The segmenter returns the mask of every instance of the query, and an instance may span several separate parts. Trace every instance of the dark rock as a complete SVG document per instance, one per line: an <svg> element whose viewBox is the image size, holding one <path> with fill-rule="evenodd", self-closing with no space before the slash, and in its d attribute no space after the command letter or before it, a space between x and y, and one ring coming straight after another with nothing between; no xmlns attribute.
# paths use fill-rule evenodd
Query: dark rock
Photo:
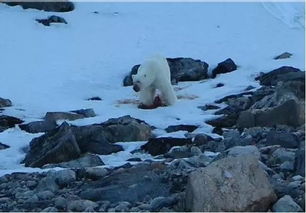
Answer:
<svg viewBox="0 0 306 213"><path fill-rule="evenodd" d="M50 121L46 120L48 121L36 121L25 124L23 124L19 125L20 129L21 129L27 132L32 133L46 132L54 129L58 126L57 125L55 121Z"/></svg>
<svg viewBox="0 0 306 213"><path fill-rule="evenodd" d="M45 26L50 26L51 23L62 23L67 24L66 20L64 18L57 16L54 15L50 16L46 19L36 19L37 22L43 24Z"/></svg>
<svg viewBox="0 0 306 213"><path fill-rule="evenodd" d="M12 102L8 99L5 99L0 97L0 108L4 107L8 107L12 106Z"/></svg>
<svg viewBox="0 0 306 213"><path fill-rule="evenodd" d="M305 149L300 149L296 151L295 165L294 165L296 173L296 174L301 175L304 177L305 177Z"/></svg>
<svg viewBox="0 0 306 213"><path fill-rule="evenodd" d="M293 134L288 132L284 132L270 131L267 136L266 141L267 141L267 145L279 145L285 148L296 148L299 146L299 142L297 136Z"/></svg>
<svg viewBox="0 0 306 213"><path fill-rule="evenodd" d="M61 126L37 138L34 138L30 143L30 149L23 161L25 164L25 166L36 167L40 167L46 164L59 163L75 159L80 156L81 152L75 137L72 132L70 126L65 121Z"/></svg>
<svg viewBox="0 0 306 213"><path fill-rule="evenodd" d="M244 89L244 91L248 91L254 89L255 89L255 87L250 85L251 86L249 86Z"/></svg>
<svg viewBox="0 0 306 213"><path fill-rule="evenodd" d="M217 74L219 74L231 72L237 69L237 66L232 59L229 58L224 61L219 63L217 67L214 69L213 69L212 73L212 77L215 78Z"/></svg>
<svg viewBox="0 0 306 213"><path fill-rule="evenodd" d="M14 6L19 5L24 9L30 9L28 8L34 9L47 11L58 12L68 12L74 10L74 4L71 2L67 1L63 0L65 1L51 2L29 2L25 1L17 2L18 1L10 2L12 1L4 2L4 3L10 6Z"/></svg>
<svg viewBox="0 0 306 213"><path fill-rule="evenodd" d="M293 55L291 53L285 52L273 58L276 60L289 58Z"/></svg>
<svg viewBox="0 0 306 213"><path fill-rule="evenodd" d="M221 116L221 117L211 120L206 121L206 123L214 127L222 128L226 128L231 127L235 125L238 118L238 115L233 113L233 114Z"/></svg>
<svg viewBox="0 0 306 213"><path fill-rule="evenodd" d="M123 150L123 149L120 145L112 144L109 141L107 137L107 133L104 128L100 125L87 125L89 126L73 127L72 129L73 133L80 148L82 153L86 153L87 152L104 155L110 154L114 152L124 151Z"/></svg>
<svg viewBox="0 0 306 213"><path fill-rule="evenodd" d="M141 159L136 157L137 158L130 158L126 161L137 162L141 162L142 160Z"/></svg>
<svg viewBox="0 0 306 213"><path fill-rule="evenodd" d="M223 87L225 85L223 83L220 83L216 84L215 88Z"/></svg>
<svg viewBox="0 0 306 213"><path fill-rule="evenodd" d="M208 73L208 65L207 63L200 60L195 60L191 58L167 58L168 63L170 68L171 76L171 82L176 83L180 81L196 81L204 79L208 77L207 71ZM137 74L138 69L140 65L135 65L132 69L129 75L124 78L123 83L124 86L129 86L133 84L131 76Z"/></svg>
<svg viewBox="0 0 306 213"><path fill-rule="evenodd" d="M97 96L93 96L95 97L89 98L86 100L93 101L100 101L103 99Z"/></svg>
<svg viewBox="0 0 306 213"><path fill-rule="evenodd" d="M49 175L50 176L47 176L41 179L38 184L36 188L35 189L36 191L40 191L49 190L53 192L56 192L59 188L58 183L57 185L56 180L53 176Z"/></svg>
<svg viewBox="0 0 306 213"><path fill-rule="evenodd" d="M1 132L9 128L13 128L16 124L19 124L23 122L23 121L18 118L10 116L4 115L0 115L0 132Z"/></svg>
<svg viewBox="0 0 306 213"><path fill-rule="evenodd" d="M270 86L274 86L280 81L289 81L296 80L305 81L305 73L296 68L288 66L283 66L279 68L265 74L263 74L255 78L255 80L259 80L261 85Z"/></svg>
<svg viewBox="0 0 306 213"><path fill-rule="evenodd" d="M162 179L158 174L163 171L164 171L164 167L155 167L154 164L142 164L130 168L117 170L117 172L114 172L107 176L94 182L86 182L82 185L81 190L80 196L82 199L86 199L94 201L98 201L107 200L113 203L124 201L132 203L137 202L135 201L142 202L147 197L153 197L162 196L166 197L169 196L169 184Z"/></svg>
<svg viewBox="0 0 306 213"><path fill-rule="evenodd" d="M226 102L230 99L236 99L240 97L242 97L246 95L253 95L254 92L250 91L245 91L247 92L238 93L240 94L229 95L215 101L215 103L219 104L225 102Z"/></svg>
<svg viewBox="0 0 306 213"><path fill-rule="evenodd" d="M200 146L208 143L208 142L211 138L211 137L204 134L198 134L194 137L193 144L197 145L195 146Z"/></svg>
<svg viewBox="0 0 306 213"><path fill-rule="evenodd" d="M76 113L82 115L87 118L90 117L95 117L96 115L93 109L89 108L91 109L86 109L74 110L70 112Z"/></svg>
<svg viewBox="0 0 306 213"><path fill-rule="evenodd" d="M190 58L167 58L167 60L169 64L171 75L171 79L177 81L175 82L184 81L196 81L200 80L205 79L209 76L207 75L208 69L208 64L199 60L195 60Z"/></svg>
<svg viewBox="0 0 306 213"><path fill-rule="evenodd" d="M0 150L9 148L10 146L7 145L0 142Z"/></svg>
<svg viewBox="0 0 306 213"><path fill-rule="evenodd" d="M179 138L165 137L162 137L158 138L150 138L148 142L142 146L141 147L141 148L152 155L158 155L167 153L173 146L181 146L189 144L193 143L191 142L193 141L189 138Z"/></svg>
<svg viewBox="0 0 306 213"><path fill-rule="evenodd" d="M223 135L223 129L220 127L214 127L212 131L212 133L218 134L219 135Z"/></svg>
<svg viewBox="0 0 306 213"><path fill-rule="evenodd" d="M185 131L192 132L199 127L195 125L170 125L172 126L168 126L165 130L167 133L179 131Z"/></svg>
<svg viewBox="0 0 306 213"><path fill-rule="evenodd" d="M104 164L100 157L96 155L87 153L85 155L77 159L66 162L64 162L57 164L49 164L44 166L43 168L44 168L63 167L64 168L82 168L100 166L104 165Z"/></svg>
<svg viewBox="0 0 306 213"><path fill-rule="evenodd" d="M220 107L215 105L209 104L205 104L207 105L197 107L203 110L203 111L212 110L219 109Z"/></svg>

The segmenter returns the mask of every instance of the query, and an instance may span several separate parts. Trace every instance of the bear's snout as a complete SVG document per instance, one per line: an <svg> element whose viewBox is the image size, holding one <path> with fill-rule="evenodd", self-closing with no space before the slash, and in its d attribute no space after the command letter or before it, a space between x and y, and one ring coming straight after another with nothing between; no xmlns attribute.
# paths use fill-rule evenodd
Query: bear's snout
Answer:
<svg viewBox="0 0 306 213"><path fill-rule="evenodd" d="M133 90L136 92L139 92L140 91L140 87L136 84L133 86Z"/></svg>

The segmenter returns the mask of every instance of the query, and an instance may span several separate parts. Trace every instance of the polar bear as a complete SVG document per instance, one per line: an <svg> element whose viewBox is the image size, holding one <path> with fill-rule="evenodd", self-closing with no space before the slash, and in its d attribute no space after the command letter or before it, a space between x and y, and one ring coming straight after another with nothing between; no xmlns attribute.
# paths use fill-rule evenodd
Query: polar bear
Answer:
<svg viewBox="0 0 306 213"><path fill-rule="evenodd" d="M152 107L153 109L157 99L160 102L165 105L173 105L177 100L175 93L171 84L170 69L167 60L163 57L159 55L155 55L147 60L142 64L140 66L136 75L132 75L133 83L133 87L134 91L139 93L139 98L141 103L140 108L144 108L145 107L149 108ZM160 99L155 97L156 93L158 89L161 95Z"/></svg>

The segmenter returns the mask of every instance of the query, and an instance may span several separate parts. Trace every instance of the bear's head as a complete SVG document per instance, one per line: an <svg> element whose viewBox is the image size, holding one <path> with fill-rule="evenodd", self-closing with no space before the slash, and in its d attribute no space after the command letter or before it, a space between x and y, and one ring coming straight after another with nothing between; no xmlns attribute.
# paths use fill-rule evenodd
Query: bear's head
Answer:
<svg viewBox="0 0 306 213"><path fill-rule="evenodd" d="M138 70L137 74L133 75L132 76L133 84L133 88L135 92L139 92L139 91L143 90L148 87L153 83L154 79L154 77L153 72L147 69L148 68L147 66L143 66L141 65L138 69Z"/></svg>

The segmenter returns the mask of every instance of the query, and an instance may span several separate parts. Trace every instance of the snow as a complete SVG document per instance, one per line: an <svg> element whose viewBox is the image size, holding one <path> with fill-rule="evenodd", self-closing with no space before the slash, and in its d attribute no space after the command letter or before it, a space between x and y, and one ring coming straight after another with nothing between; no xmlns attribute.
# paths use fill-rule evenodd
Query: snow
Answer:
<svg viewBox="0 0 306 213"><path fill-rule="evenodd" d="M92 107L98 116L70 122L77 125L100 123L109 119L129 114L133 117L141 119L156 127L155 133L159 136L168 135L162 130L170 125L183 124L200 125L195 132L211 134L212 127L204 123L205 120L214 118L213 111L203 111L197 108L227 95L240 92L250 85L258 88L258 83L253 78L260 72L266 72L284 65L292 66L305 70L304 65L305 52L303 16L304 12L304 3L293 3L273 2L267 3L255 2L241 3L208 2L186 3L113 3L99 2L89 3L75 2L76 8L73 12L63 13L45 12L32 9L23 10L19 7L10 7L0 3L0 70L1 74L0 97L11 99L14 105L2 113L20 118L27 122L39 120L49 111L67 111ZM130 87L122 87L122 80L132 67L155 53L161 54L167 57L190 57L208 62L210 71L220 62L230 57L240 66L237 71L199 82L181 82L176 87L178 95L198 97L194 99L180 99L174 106L158 108L153 110L141 110L134 104L122 104L118 102L127 99L137 100L137 96ZM0 150L1 168L3 172L22 171L33 171L18 163L26 155L20 150L39 134L28 134L16 127L0 133L0 142L11 146L8 150ZM56 24L46 27L36 22L35 18L43 18L54 14L65 18L68 24ZM111 167L131 157L128 150L121 153L101 157ZM272 58L286 51L294 54L290 59L274 60ZM103 101L89 101L85 100L95 96L101 97ZM218 83L225 83L223 87L213 88ZM185 132L169 134L182 136ZM133 143L129 143L131 147L135 147Z"/></svg>

